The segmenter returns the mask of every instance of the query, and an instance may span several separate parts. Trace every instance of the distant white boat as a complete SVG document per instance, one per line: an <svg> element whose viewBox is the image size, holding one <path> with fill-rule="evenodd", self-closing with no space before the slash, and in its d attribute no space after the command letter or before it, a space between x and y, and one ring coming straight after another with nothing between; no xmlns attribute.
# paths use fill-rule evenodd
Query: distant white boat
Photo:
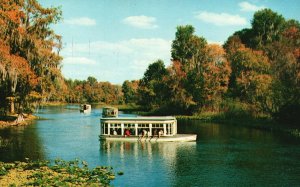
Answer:
<svg viewBox="0 0 300 187"><path fill-rule="evenodd" d="M112 107L104 107L102 111L102 117L118 117L118 108Z"/></svg>
<svg viewBox="0 0 300 187"><path fill-rule="evenodd" d="M82 104L80 107L80 112L83 113L90 113L91 111L91 105L87 104Z"/></svg>

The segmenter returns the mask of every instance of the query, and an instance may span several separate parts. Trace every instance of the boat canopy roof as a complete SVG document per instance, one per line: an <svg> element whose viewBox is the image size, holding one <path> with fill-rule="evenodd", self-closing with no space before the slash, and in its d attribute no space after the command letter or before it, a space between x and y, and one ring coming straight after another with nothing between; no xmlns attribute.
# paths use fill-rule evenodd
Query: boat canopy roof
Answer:
<svg viewBox="0 0 300 187"><path fill-rule="evenodd" d="M103 107L103 109L118 109L118 108L110 106L107 106Z"/></svg>
<svg viewBox="0 0 300 187"><path fill-rule="evenodd" d="M157 122L172 121L176 121L176 118L172 116L145 116L141 117L137 116L139 117L120 117L114 118L116 117L106 118L101 118L101 121L104 122L108 121L121 122L133 122L131 121L138 122L148 122L146 121L153 122Z"/></svg>
<svg viewBox="0 0 300 187"><path fill-rule="evenodd" d="M111 120L115 119L122 120L132 120L136 119L147 120L176 120L176 118L172 116L139 116L135 117L126 117L110 118L102 118L100 119Z"/></svg>

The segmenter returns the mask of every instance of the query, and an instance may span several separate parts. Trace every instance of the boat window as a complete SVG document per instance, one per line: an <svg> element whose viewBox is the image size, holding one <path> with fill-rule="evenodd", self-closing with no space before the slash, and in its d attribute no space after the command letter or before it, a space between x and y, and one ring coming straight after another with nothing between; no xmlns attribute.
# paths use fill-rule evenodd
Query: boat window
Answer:
<svg viewBox="0 0 300 187"><path fill-rule="evenodd" d="M173 128L171 127L173 127L171 123L167 123L166 126L167 133L166 131L167 135L172 135L173 133Z"/></svg>
<svg viewBox="0 0 300 187"><path fill-rule="evenodd" d="M163 128L163 124L152 124L152 127L155 127L160 128L158 127Z"/></svg>
<svg viewBox="0 0 300 187"><path fill-rule="evenodd" d="M135 128L135 124L124 124L124 128Z"/></svg>
<svg viewBox="0 0 300 187"><path fill-rule="evenodd" d="M104 134L104 123L101 123L101 134Z"/></svg>
<svg viewBox="0 0 300 187"><path fill-rule="evenodd" d="M108 134L108 124L104 124L104 133L102 134Z"/></svg>
<svg viewBox="0 0 300 187"><path fill-rule="evenodd" d="M110 124L110 127L113 128L120 128L121 126L121 124Z"/></svg>
<svg viewBox="0 0 300 187"><path fill-rule="evenodd" d="M149 126L149 124L138 124L138 128L146 128L144 127L148 128Z"/></svg>

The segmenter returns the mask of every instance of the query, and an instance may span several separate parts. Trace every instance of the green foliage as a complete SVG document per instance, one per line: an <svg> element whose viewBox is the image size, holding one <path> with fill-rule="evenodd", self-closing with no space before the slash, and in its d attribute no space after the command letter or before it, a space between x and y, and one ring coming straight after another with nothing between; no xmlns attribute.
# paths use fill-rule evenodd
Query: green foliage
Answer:
<svg viewBox="0 0 300 187"><path fill-rule="evenodd" d="M138 98L137 94L138 94L137 92L139 81L130 81L126 80L122 85L122 91L124 95L124 100L126 104L133 103L135 103Z"/></svg>
<svg viewBox="0 0 300 187"><path fill-rule="evenodd" d="M138 102L139 104L144 106L148 109L152 109L158 107L163 104L164 100L167 96L168 91L166 88L166 86L162 81L164 78L168 73L162 60L157 60L157 61L151 64L150 64L143 77L140 81L139 83L138 92L140 98Z"/></svg>
<svg viewBox="0 0 300 187"><path fill-rule="evenodd" d="M89 85L93 86L98 82L96 78L91 76L90 75L87 79L87 81L89 84Z"/></svg>
<svg viewBox="0 0 300 187"><path fill-rule="evenodd" d="M247 103L243 103L237 100L228 99L224 101L223 101L221 105L222 105L222 115L219 116L219 118L222 118L228 120L241 120L245 121L251 119L255 117L248 104Z"/></svg>
<svg viewBox="0 0 300 187"><path fill-rule="evenodd" d="M194 34L195 30L193 26L191 25L187 25L183 26L178 26L175 34L175 38L172 43L171 55L173 61L178 61L182 64L182 68L184 71L188 71L192 68L195 68L197 64L197 59L196 61L195 57L198 58L202 56L203 56L203 50L207 44L207 42L204 37L199 37Z"/></svg>
<svg viewBox="0 0 300 187"><path fill-rule="evenodd" d="M195 49L194 47L189 45L195 31L194 27L190 25L185 25L187 26L179 26L177 27L177 31L175 34L175 39L172 44L171 57L172 55L173 60L177 60L182 62L183 63L187 62L186 61L186 60L191 59L194 53Z"/></svg>
<svg viewBox="0 0 300 187"><path fill-rule="evenodd" d="M255 43L249 46L253 46L252 47L260 49L269 44L275 41L279 41L281 32L282 32L285 21L285 19L280 15L270 9L262 9L264 10L260 10L255 13L252 22L252 31L253 35L252 37L254 42Z"/></svg>
<svg viewBox="0 0 300 187"><path fill-rule="evenodd" d="M275 114L274 114L277 120L282 123L284 124L285 123L296 125L298 127L300 127L300 104L298 103L299 104L294 104L286 105L280 108L280 110Z"/></svg>

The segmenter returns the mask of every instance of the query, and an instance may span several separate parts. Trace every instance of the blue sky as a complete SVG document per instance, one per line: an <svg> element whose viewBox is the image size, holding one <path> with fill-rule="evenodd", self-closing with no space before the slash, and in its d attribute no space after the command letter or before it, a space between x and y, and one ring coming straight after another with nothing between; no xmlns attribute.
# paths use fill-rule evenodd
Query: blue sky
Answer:
<svg viewBox="0 0 300 187"><path fill-rule="evenodd" d="M221 44L232 34L236 31L250 26L253 15L255 11L263 8L270 8L274 11L282 15L287 19L293 19L300 20L300 0L247 0L249 1L238 0L130 0L38 0L45 7L56 6L61 6L63 13L63 20L58 24L53 26L54 30L63 37L63 50L60 52L64 59L62 63L62 72L65 77L75 79L84 80L89 76L94 76L99 81L107 81L117 84L121 84L126 80L141 79L149 64L159 59L163 60L167 67L170 63L170 52L172 40L175 38L176 26L190 24L194 26L196 30L196 34L205 38L210 43L217 43Z"/></svg>

